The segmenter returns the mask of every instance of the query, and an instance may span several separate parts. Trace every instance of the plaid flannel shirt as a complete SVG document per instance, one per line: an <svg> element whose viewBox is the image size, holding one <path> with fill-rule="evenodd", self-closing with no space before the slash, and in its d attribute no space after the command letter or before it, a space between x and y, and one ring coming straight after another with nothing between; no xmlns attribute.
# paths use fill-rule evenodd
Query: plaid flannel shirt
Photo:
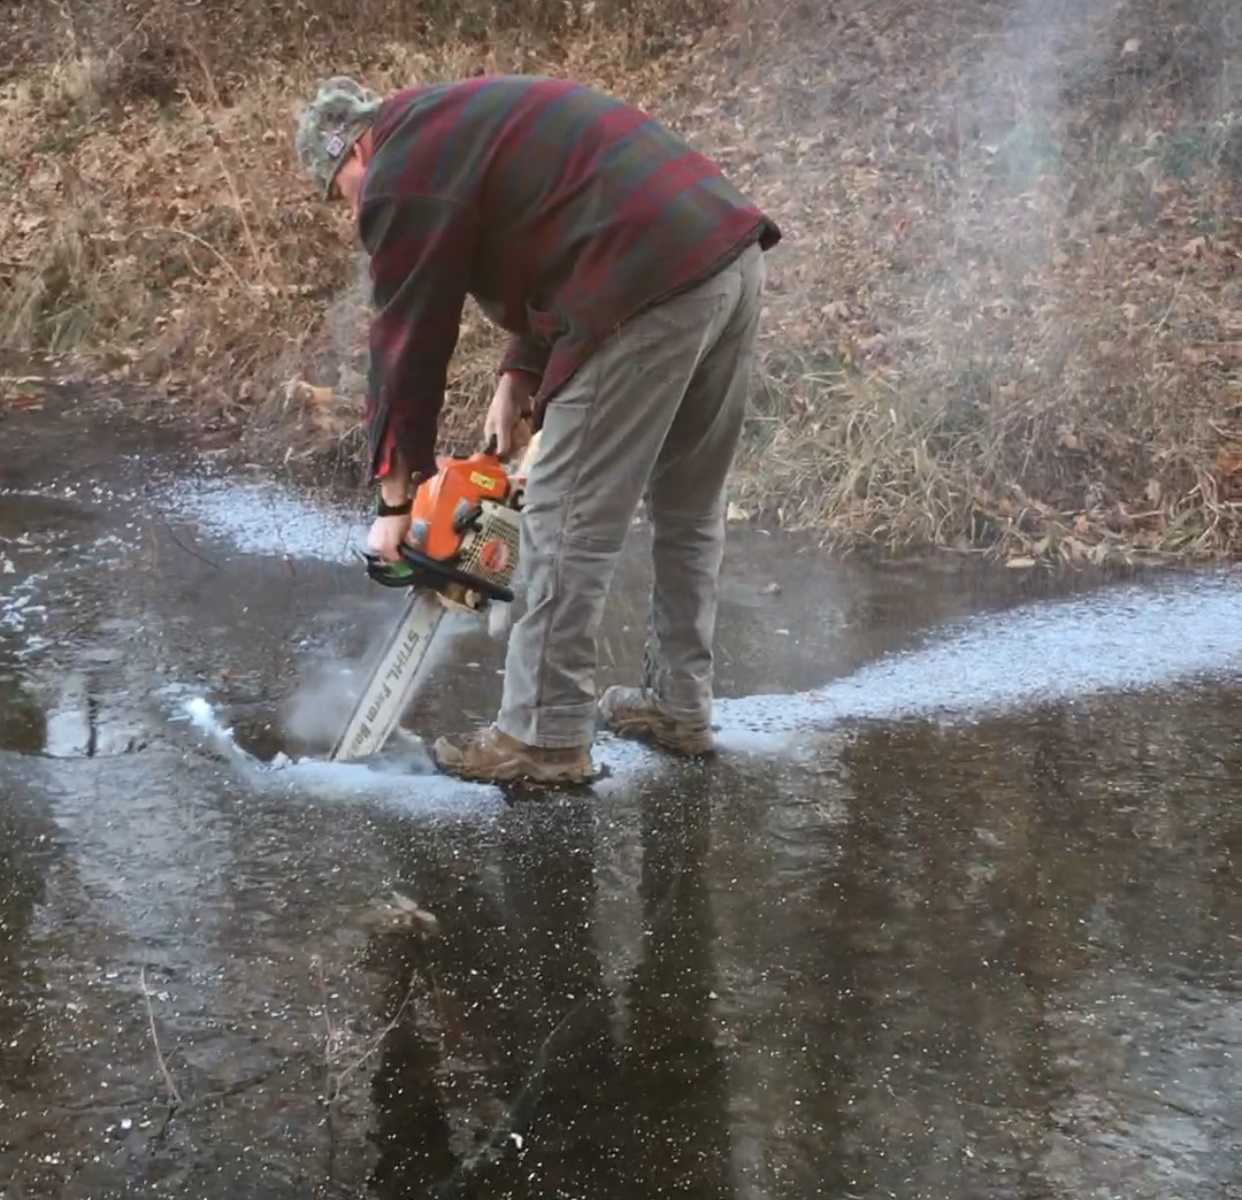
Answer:
<svg viewBox="0 0 1242 1200"><path fill-rule="evenodd" d="M532 77L484 77L464 82L404 90L388 98L377 117L359 212L360 235L371 258L373 297L367 420L372 477L386 475L393 446L416 472L433 473L438 421L465 297L471 294L490 318L513 335L499 369L526 371L540 380L533 401L540 412L603 340L630 316L716 273L755 240L766 250L780 239L778 228L723 179L718 167L645 113L572 82Z"/></svg>

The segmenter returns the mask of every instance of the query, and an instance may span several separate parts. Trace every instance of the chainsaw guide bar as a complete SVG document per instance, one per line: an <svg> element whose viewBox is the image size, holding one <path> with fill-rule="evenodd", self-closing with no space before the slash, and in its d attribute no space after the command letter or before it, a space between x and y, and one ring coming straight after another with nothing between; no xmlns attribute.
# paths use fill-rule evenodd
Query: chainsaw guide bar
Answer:
<svg viewBox="0 0 1242 1200"><path fill-rule="evenodd" d="M425 591L412 594L377 663L345 728L329 756L330 761L342 762L367 757L381 750L398 723L413 694L419 671L446 611L435 591Z"/></svg>

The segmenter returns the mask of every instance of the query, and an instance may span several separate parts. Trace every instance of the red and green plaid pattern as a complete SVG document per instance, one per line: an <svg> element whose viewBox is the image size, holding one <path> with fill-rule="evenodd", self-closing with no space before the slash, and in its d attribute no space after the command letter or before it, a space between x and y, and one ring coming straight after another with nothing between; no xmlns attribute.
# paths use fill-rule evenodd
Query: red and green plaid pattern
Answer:
<svg viewBox="0 0 1242 1200"><path fill-rule="evenodd" d="M485 77L465 82L404 90L387 99L377 118L360 211L360 236L370 255L375 304L367 417L373 475L386 474L391 447L398 446L414 471L433 472L437 425L465 296L473 295L488 316L513 335L501 366L538 375L537 407L551 400L606 336L636 312L710 276L757 239L766 250L781 237L775 225L725 181L716 165L643 112L572 82L528 77Z"/></svg>

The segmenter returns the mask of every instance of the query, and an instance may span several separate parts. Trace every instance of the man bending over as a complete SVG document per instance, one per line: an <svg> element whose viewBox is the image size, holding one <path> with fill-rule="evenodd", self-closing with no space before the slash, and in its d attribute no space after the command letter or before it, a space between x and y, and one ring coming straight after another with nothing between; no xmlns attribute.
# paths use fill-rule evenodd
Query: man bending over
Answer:
<svg viewBox="0 0 1242 1200"><path fill-rule="evenodd" d="M494 724L469 736L438 740L431 753L443 771L484 781L586 782L596 722L687 756L711 752L712 648L725 526L725 483L743 426L765 273L763 253L781 237L775 225L724 180L718 167L639 109L568 81L528 77L486 77L402 90L382 100L346 77L326 81L298 120L298 157L323 194L349 203L370 258L374 305L367 414L371 475L379 484L380 508L368 538L370 550L394 561L410 527L409 508L417 480L434 473L438 418L466 294L511 335L483 430L506 455L518 420L530 416L541 431L541 447L527 483L520 550L527 608L510 633L501 705ZM638 504L645 496L654 532L654 592L642 685L610 688L595 701L596 639L614 567Z"/></svg>

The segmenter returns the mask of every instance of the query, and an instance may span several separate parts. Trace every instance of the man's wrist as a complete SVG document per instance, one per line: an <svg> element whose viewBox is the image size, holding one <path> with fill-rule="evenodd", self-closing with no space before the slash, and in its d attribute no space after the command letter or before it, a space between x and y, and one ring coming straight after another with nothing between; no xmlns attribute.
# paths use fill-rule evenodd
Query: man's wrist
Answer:
<svg viewBox="0 0 1242 1200"><path fill-rule="evenodd" d="M528 371L520 368L507 368L501 371L501 378L510 380L513 398L517 401L518 413L524 418L532 415L532 398L538 388L540 381L539 377Z"/></svg>
<svg viewBox="0 0 1242 1200"><path fill-rule="evenodd" d="M381 493L377 501L376 512L378 517L409 516L411 511L412 500L407 498L398 503L390 504Z"/></svg>
<svg viewBox="0 0 1242 1200"><path fill-rule="evenodd" d="M379 498L382 503L392 506L409 503L412 497L413 491L411 480L407 472L390 472L379 480Z"/></svg>
<svg viewBox="0 0 1242 1200"><path fill-rule="evenodd" d="M376 514L383 516L408 515L412 502L414 489L411 477L408 471L391 471L379 480Z"/></svg>

